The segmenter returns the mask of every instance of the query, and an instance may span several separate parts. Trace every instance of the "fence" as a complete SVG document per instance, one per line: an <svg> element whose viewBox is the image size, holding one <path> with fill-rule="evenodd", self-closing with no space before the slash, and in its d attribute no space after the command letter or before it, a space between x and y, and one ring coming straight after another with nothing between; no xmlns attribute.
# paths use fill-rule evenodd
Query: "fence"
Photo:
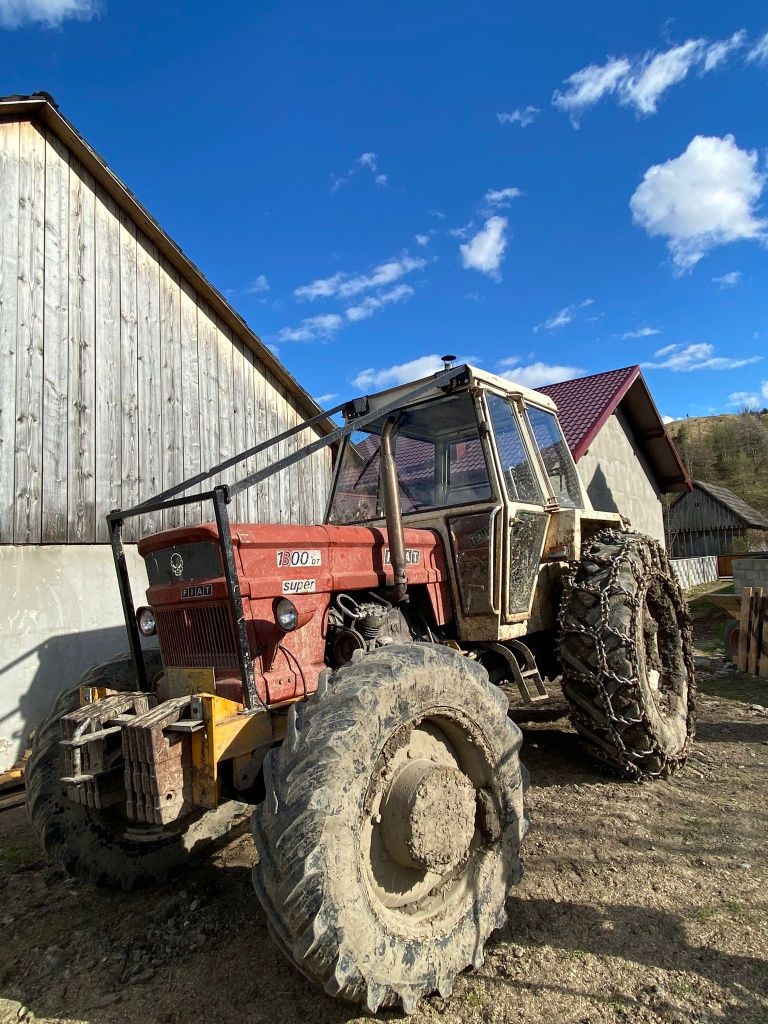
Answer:
<svg viewBox="0 0 768 1024"><path fill-rule="evenodd" d="M682 588L688 590L705 583L718 581L718 560L716 555L674 559L669 559Z"/></svg>
<svg viewBox="0 0 768 1024"><path fill-rule="evenodd" d="M768 679L768 598L764 597L762 588L753 589L747 585L742 591L740 620L738 638L737 666L740 671Z"/></svg>

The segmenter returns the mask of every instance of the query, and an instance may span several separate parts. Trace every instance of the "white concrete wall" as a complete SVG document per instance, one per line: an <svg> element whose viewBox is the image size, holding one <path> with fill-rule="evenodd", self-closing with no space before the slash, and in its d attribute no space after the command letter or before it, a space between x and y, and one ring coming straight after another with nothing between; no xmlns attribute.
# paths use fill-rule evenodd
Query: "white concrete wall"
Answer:
<svg viewBox="0 0 768 1024"><path fill-rule="evenodd" d="M705 583L718 581L718 561L717 556L701 556L688 558L670 559L670 563L682 588L686 590Z"/></svg>
<svg viewBox="0 0 768 1024"><path fill-rule="evenodd" d="M630 520L632 529L665 543L663 516L659 493L656 488L653 475L644 456L636 446L632 438L632 432L621 411L617 410L607 421L578 463L579 472L595 509L602 511L619 512Z"/></svg>
<svg viewBox="0 0 768 1024"><path fill-rule="evenodd" d="M42 720L58 691L77 682L87 668L128 648L111 548L104 545L49 545L45 546L0 546L0 771L6 770L24 750L31 730ZM133 545L126 550L135 604L144 604L147 579L143 561Z"/></svg>

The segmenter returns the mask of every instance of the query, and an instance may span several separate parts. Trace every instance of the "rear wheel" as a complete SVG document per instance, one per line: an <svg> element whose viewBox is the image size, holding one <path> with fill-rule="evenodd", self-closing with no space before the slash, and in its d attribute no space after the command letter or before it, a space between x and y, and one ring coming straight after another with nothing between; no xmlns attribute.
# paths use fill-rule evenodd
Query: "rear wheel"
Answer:
<svg viewBox="0 0 768 1024"><path fill-rule="evenodd" d="M695 688L691 621L685 600L662 547L650 538L606 529L584 545L583 557L565 587L561 609L559 649L563 670L563 691L570 705L571 719L590 755L623 776L639 779L666 775L685 762L693 739L695 722Z"/></svg>
<svg viewBox="0 0 768 1024"><path fill-rule="evenodd" d="M216 810L183 819L175 826L153 826L129 822L115 810L97 810L74 803L68 799L60 780L63 770L60 718L78 708L80 686L104 687L121 692L135 690L137 686L130 657L122 655L89 670L77 685L62 692L57 699L50 714L36 731L31 754L25 773L27 809L32 827L51 859L72 874L100 884L129 890L140 885L164 880L171 869L185 863L208 842L224 834L245 809L245 805L232 802L224 804ZM145 652L149 679L157 677L162 670L159 652Z"/></svg>
<svg viewBox="0 0 768 1024"><path fill-rule="evenodd" d="M492 931L505 923L506 892L521 876L520 847L524 834L523 771L519 763L520 731L506 716L507 702L479 666L443 647L415 644L386 648L340 669L307 703L292 709L285 743L265 761L266 801L254 812L253 833L260 860L254 870L253 882L279 949L307 976L333 994L367 1005L370 1010L397 1005L412 1013L419 998L435 989L447 997L458 971L482 964L484 943Z"/></svg>

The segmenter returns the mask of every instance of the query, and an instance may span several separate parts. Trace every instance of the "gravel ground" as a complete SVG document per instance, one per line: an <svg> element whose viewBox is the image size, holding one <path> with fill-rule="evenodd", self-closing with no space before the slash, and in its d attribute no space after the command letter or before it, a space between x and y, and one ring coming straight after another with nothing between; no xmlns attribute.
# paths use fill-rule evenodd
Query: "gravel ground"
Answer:
<svg viewBox="0 0 768 1024"><path fill-rule="evenodd" d="M526 850L524 880L511 897L510 925L488 945L485 966L458 979L452 999L424 999L412 1020L574 1024L728 1022L763 1024L768 1020L768 852L768 683L732 674L718 657L699 658L702 697L697 741L690 764L671 781L641 785L616 782L596 771L580 752L574 733L564 720L528 728L522 756L531 770L530 808L532 827ZM50 866L35 846L22 807L0 813L0 1022L132 1022L169 1024L206 1019L214 1024L307 1021L331 1024L366 1019L358 1009L331 1000L285 964L271 943L249 879L253 850L245 820L205 864L162 889L133 895L95 890Z"/></svg>

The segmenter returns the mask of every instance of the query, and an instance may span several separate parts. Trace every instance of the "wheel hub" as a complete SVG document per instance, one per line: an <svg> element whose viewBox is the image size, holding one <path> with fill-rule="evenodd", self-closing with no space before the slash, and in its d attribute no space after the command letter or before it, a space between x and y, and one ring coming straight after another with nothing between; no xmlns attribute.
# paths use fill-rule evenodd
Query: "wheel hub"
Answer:
<svg viewBox="0 0 768 1024"><path fill-rule="evenodd" d="M381 806L381 833L390 856L402 866L443 873L459 865L467 856L475 828L476 799L474 786L466 775L453 766L420 758L408 762L395 777L388 789Z"/></svg>

